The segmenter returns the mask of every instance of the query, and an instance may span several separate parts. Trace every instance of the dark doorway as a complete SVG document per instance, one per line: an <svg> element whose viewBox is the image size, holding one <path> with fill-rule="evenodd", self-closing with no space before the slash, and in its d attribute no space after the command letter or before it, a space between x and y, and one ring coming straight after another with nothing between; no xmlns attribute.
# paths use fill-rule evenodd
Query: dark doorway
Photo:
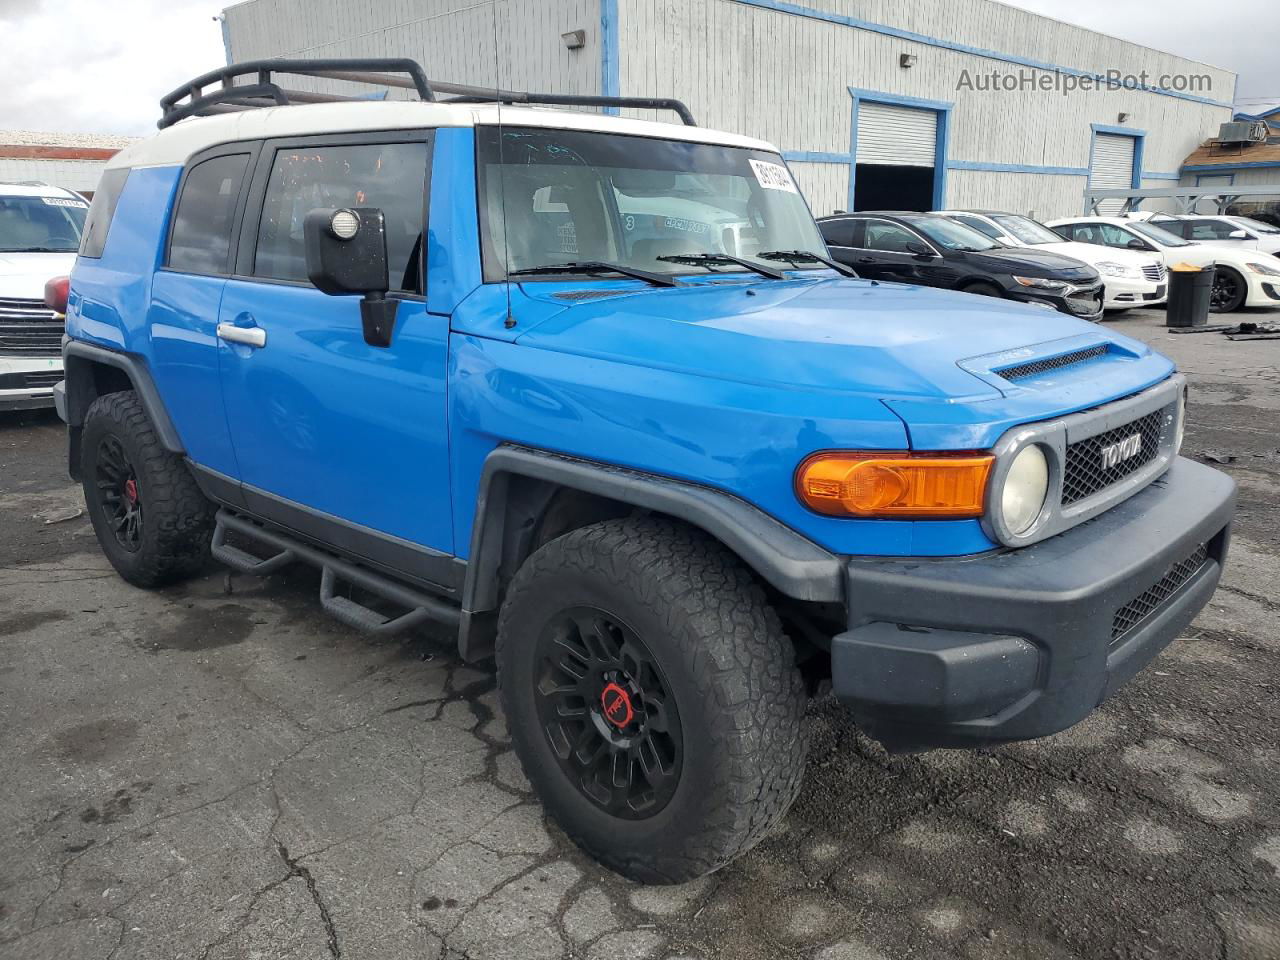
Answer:
<svg viewBox="0 0 1280 960"><path fill-rule="evenodd" d="M934 168L894 165L860 164L857 167L853 211L884 210L927 212L933 209Z"/></svg>

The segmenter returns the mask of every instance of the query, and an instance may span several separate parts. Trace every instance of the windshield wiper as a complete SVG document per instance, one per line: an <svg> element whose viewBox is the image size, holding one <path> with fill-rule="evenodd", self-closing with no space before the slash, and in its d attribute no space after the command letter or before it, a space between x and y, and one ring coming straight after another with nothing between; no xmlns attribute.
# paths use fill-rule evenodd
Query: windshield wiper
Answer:
<svg viewBox="0 0 1280 960"><path fill-rule="evenodd" d="M810 251L798 250L781 250L759 253L758 256L764 259L785 261L793 263L812 262L821 263L848 277L858 278L859 274L853 269L833 259Z"/></svg>
<svg viewBox="0 0 1280 960"><path fill-rule="evenodd" d="M660 261L709 267L717 263L726 264L737 264L768 278L778 280L787 279L786 274L779 269L727 254L715 253L696 253L692 254L662 255L654 258Z"/></svg>
<svg viewBox="0 0 1280 960"><path fill-rule="evenodd" d="M561 274L587 274L616 273L658 286L673 287L682 285L677 279L671 276L647 271L621 264L602 261L582 261L537 266L510 271L509 276L523 276Z"/></svg>

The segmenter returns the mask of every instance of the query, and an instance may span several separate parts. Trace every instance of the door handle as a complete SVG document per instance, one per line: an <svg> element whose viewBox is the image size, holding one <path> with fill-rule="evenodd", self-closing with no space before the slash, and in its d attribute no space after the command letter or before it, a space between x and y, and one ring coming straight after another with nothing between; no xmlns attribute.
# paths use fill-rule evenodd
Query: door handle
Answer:
<svg viewBox="0 0 1280 960"><path fill-rule="evenodd" d="M856 262L866 264L874 263L876 262L875 258L869 257L859 257Z"/></svg>
<svg viewBox="0 0 1280 960"><path fill-rule="evenodd" d="M267 337L266 331L259 327L240 327L230 323L219 323L216 328L217 338L228 342L241 344L257 348L265 347Z"/></svg>

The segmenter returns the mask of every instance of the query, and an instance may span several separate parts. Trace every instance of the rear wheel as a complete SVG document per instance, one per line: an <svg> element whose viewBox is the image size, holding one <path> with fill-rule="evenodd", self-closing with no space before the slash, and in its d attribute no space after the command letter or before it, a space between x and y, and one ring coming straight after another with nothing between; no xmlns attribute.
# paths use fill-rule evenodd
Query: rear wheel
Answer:
<svg viewBox="0 0 1280 960"><path fill-rule="evenodd" d="M645 518L610 521L579 529L545 545L526 561L511 583L500 617L497 653L500 692L517 754L549 813L580 846L610 868L640 882L677 883L711 872L754 846L787 810L798 790L804 769L806 695L790 644L760 588L732 554L701 533L670 521Z"/></svg>
<svg viewBox="0 0 1280 960"><path fill-rule="evenodd" d="M1210 307L1213 312L1232 312L1244 305L1248 291L1247 284L1243 276L1233 268L1219 266L1215 270L1210 300Z"/></svg>
<svg viewBox="0 0 1280 960"><path fill-rule="evenodd" d="M87 412L81 437L81 476L87 510L104 554L125 580L143 588L157 586L199 573L208 560L215 510L199 489L182 459L163 448L135 391L125 391L98 397Z"/></svg>

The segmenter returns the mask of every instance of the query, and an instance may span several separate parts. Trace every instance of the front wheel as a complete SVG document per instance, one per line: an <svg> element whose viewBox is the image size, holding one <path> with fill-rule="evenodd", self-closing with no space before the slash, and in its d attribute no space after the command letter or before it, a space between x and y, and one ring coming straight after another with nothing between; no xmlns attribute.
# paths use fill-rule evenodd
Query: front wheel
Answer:
<svg viewBox="0 0 1280 960"><path fill-rule="evenodd" d="M1242 307L1247 297L1248 289L1246 280L1239 272L1229 267L1216 267L1214 275L1210 299L1210 307L1213 312L1232 312Z"/></svg>
<svg viewBox="0 0 1280 960"><path fill-rule="evenodd" d="M792 648L762 590L732 554L702 533L667 520L640 518L604 522L572 532L543 546L525 562L510 585L500 618L496 653L501 697L518 757L547 809L574 841L611 869L642 883L682 883L717 869L755 845L788 809L801 784L806 748L804 688Z"/></svg>
<svg viewBox="0 0 1280 960"><path fill-rule="evenodd" d="M80 447L82 484L87 510L104 554L124 580L141 587L156 587L197 573L208 562L215 510L199 489L182 458L163 448L136 392L128 391L99 396L86 412Z"/></svg>

